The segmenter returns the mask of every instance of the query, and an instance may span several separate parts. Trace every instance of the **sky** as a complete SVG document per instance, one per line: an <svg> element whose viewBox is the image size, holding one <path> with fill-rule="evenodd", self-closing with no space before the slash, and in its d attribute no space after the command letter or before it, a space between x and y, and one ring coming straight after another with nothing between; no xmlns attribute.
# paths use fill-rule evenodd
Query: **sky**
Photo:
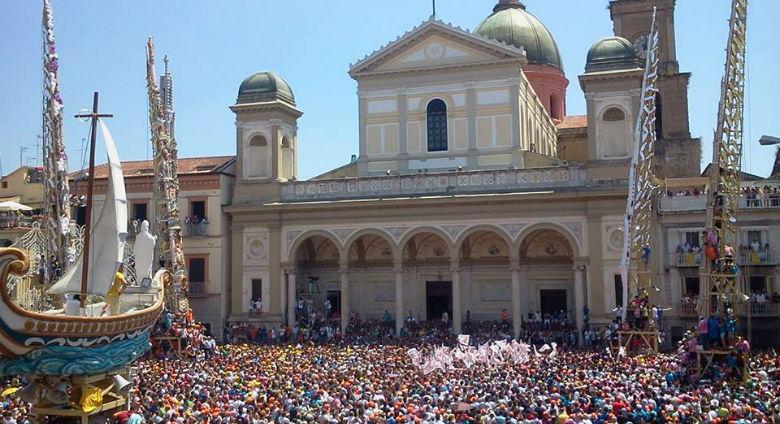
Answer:
<svg viewBox="0 0 780 424"><path fill-rule="evenodd" d="M431 0L358 1L354 0L315 1L311 0L52 0L66 119L64 130L71 171L81 167L88 125L71 116L91 106L92 91L100 91L100 110L114 115L109 124L123 160L150 158L144 49L147 36L154 36L158 62L158 74L162 72L162 56L167 53L174 78L174 101L180 157L235 154L235 117L227 107L235 102L240 81L257 71L273 70L291 84L300 110L298 164L299 178L306 179L346 163L358 150L358 118L356 84L347 74L350 65L428 19L431 12ZM36 145L41 125L41 2L37 0L0 0L0 111L0 159L6 175L20 164L20 147L29 147L21 160L31 165L41 161ZM689 97L692 136L703 138L703 164L709 162L723 70L730 0L679 0L676 15L678 59L681 71L692 73ZM748 30L748 79L746 93L744 170L763 176L770 174L775 148L759 146L758 139L764 134L780 136L780 25L780 0L750 0ZM576 76L583 73L587 51L596 40L613 34L606 0L525 0L528 10L548 26L559 45L570 84L567 95L567 115L585 114L585 101ZM437 16L444 21L473 31L490 12L497 0L437 0Z"/></svg>

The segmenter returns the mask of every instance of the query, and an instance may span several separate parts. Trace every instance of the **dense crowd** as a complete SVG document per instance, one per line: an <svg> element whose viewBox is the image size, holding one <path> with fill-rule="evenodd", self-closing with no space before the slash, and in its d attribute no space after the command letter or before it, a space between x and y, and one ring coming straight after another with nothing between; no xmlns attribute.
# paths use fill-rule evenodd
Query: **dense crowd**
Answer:
<svg viewBox="0 0 780 424"><path fill-rule="evenodd" d="M214 347L207 355L202 348L197 355L151 355L137 363L130 409L117 416L118 422L179 423L311 423L536 423L681 422L741 423L780 422L780 358L773 351L752 355L749 381L719 379L726 366L715 365L705 374L700 374L688 349L690 345L712 342L691 338L693 343L682 342L678 353L649 356L623 354L603 348L582 350L572 347L559 347L556 357L539 357L523 364L495 366L480 363L472 367L424 374L412 364L406 352L412 348L430 352L436 345L456 346L456 340L437 322L415 322L408 334L397 338L383 321L366 321L340 338L321 342L290 340L273 344L227 344ZM472 334L472 345L510 337L502 320L491 322L468 322L463 329ZM0 404L4 423L28 422L27 407L14 396L7 396ZM528 324L532 331L553 331L552 319L546 326L543 318L540 325ZM555 325L566 326L562 319Z"/></svg>

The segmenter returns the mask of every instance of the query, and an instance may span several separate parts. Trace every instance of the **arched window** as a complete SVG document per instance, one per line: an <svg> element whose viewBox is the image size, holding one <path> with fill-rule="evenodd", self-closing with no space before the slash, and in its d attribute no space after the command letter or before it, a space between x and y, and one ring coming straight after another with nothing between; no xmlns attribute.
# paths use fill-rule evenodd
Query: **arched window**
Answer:
<svg viewBox="0 0 780 424"><path fill-rule="evenodd" d="M555 94L550 95L550 110L551 110L550 114L553 119L558 119L558 120L562 119L561 107L559 97Z"/></svg>
<svg viewBox="0 0 780 424"><path fill-rule="evenodd" d="M244 165L244 176L247 178L263 178L268 177L270 160L269 148L267 139L262 135L257 134L250 138L245 152Z"/></svg>
<svg viewBox="0 0 780 424"><path fill-rule="evenodd" d="M294 175L294 156L292 146L290 140L287 136L282 137L281 150L281 154L282 164L280 172L280 176L284 178L291 179Z"/></svg>
<svg viewBox="0 0 780 424"><path fill-rule="evenodd" d="M628 154L630 131L625 111L617 107L610 107L603 112L599 129L599 139L601 154L603 158L625 158Z"/></svg>
<svg viewBox="0 0 780 424"><path fill-rule="evenodd" d="M430 101L427 107L427 143L429 152L448 151L447 141L448 137L447 130L447 108L445 103L440 99L435 99Z"/></svg>
<svg viewBox="0 0 780 424"><path fill-rule="evenodd" d="M603 121L608 122L614 122L621 121L625 119L625 114L621 109L613 107L605 111L603 115Z"/></svg>
<svg viewBox="0 0 780 424"><path fill-rule="evenodd" d="M266 138L261 135L256 135L250 140L249 145L253 147L263 147L267 146L267 142Z"/></svg>

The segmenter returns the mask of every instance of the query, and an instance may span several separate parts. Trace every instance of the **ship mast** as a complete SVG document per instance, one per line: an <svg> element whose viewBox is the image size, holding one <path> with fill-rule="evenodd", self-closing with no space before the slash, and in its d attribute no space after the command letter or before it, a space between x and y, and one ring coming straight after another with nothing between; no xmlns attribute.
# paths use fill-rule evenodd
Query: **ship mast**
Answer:
<svg viewBox="0 0 780 424"><path fill-rule="evenodd" d="M642 88L642 97L636 129L631 165L629 171L629 187L623 232L623 248L620 266L623 285L623 317L625 321L628 307L629 287L640 297L649 296L654 286L651 260L654 250L652 233L653 229L654 200L656 196L656 188L653 171L653 153L657 135L655 130L656 112L656 100L659 58L659 35L656 26L656 13L654 9L648 45L645 70Z"/></svg>
<svg viewBox="0 0 780 424"><path fill-rule="evenodd" d="M150 37L147 43L147 56L146 69L152 149L153 147L155 211L160 239L160 258L173 275L173 288L168 307L172 310L182 312L189 308L186 296L187 292L187 279L184 261L180 218L178 205L179 185L177 167L177 147L173 135L172 85L171 76L167 68L167 57L165 61L165 75L161 77L162 93L157 84L154 67L154 50L153 39Z"/></svg>
<svg viewBox="0 0 780 424"><path fill-rule="evenodd" d="M737 242L737 213L740 194L740 170L743 136L744 93L746 52L747 0L733 0L730 20L724 78L721 83L721 96L719 106L717 126L713 142L713 158L709 173L710 183L708 190L705 232L706 241L715 247L718 260L714 267L709 260L704 260L700 269L700 279L703 289L700 298L700 315L706 317L715 312L725 315L730 305L736 302L739 292L738 275L726 266L729 260L733 261L733 248ZM713 309L712 295L718 296ZM730 252L727 256L727 245Z"/></svg>
<svg viewBox="0 0 780 424"><path fill-rule="evenodd" d="M60 95L59 62L55 43L53 14L49 0L43 0L42 27L43 86L42 115L42 151L44 179L44 210L46 238L42 261L59 263L63 273L76 257L75 247L70 236L70 200L68 183L67 160L63 138L63 103ZM57 276L51 275L50 267L45 266L45 284L51 284Z"/></svg>
<svg viewBox="0 0 780 424"><path fill-rule="evenodd" d="M91 222L93 203L95 157L96 137L97 123L99 118L110 117L114 116L111 114L102 114L98 113L99 92L94 92L92 113L75 115L76 118L91 118L91 124L89 154L89 164L87 184L87 190L85 214L85 224L83 250L82 249L83 257L80 293L80 304L81 308L85 308L87 297L87 293L89 269L91 229Z"/></svg>

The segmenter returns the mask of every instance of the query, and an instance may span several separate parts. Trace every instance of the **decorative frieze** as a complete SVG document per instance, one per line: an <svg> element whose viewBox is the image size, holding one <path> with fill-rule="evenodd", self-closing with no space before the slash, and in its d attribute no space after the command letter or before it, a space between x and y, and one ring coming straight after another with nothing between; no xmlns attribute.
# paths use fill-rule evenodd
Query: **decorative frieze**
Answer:
<svg viewBox="0 0 780 424"><path fill-rule="evenodd" d="M287 182L282 185L281 201L302 201L311 200L315 201L366 198L400 197L439 194L461 194L499 191L504 192L546 189L561 187L583 187L586 183L586 172L584 167L559 167L547 169L510 170L498 170L405 175L401 176L388 176L345 178L336 180L300 181Z"/></svg>

